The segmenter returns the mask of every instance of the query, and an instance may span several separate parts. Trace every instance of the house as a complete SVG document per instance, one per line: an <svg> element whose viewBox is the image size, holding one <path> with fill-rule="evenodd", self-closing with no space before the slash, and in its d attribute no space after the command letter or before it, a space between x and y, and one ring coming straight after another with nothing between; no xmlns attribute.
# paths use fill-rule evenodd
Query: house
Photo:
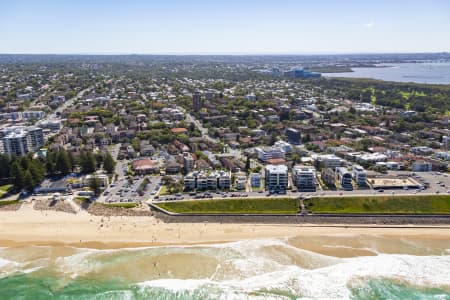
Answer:
<svg viewBox="0 0 450 300"><path fill-rule="evenodd" d="M188 130L185 128L172 128L171 131L174 134L187 134Z"/></svg>

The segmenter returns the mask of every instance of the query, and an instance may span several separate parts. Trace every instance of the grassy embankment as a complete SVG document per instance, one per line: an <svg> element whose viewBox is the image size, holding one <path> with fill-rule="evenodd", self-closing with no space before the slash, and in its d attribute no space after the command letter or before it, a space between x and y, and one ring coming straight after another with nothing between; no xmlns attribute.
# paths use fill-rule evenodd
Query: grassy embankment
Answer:
<svg viewBox="0 0 450 300"><path fill-rule="evenodd" d="M110 203L106 204L100 204L106 207L113 207L130 208L135 208L137 205L137 203Z"/></svg>
<svg viewBox="0 0 450 300"><path fill-rule="evenodd" d="M7 201L0 201L0 206L10 205L19 203L19 200L11 200Z"/></svg>
<svg viewBox="0 0 450 300"><path fill-rule="evenodd" d="M357 197L334 197L314 198L311 200L305 200L305 205L314 213L370 213L415 214L450 214L450 195L421 195L419 196L379 196ZM242 213L293 214L297 213L299 209L299 200L286 198L247 198L244 199L202 200L171 202L159 203L158 206L170 212L183 213Z"/></svg>
<svg viewBox="0 0 450 300"><path fill-rule="evenodd" d="M6 194L12 189L13 185L11 184L8 184L0 186L0 198L4 197L5 195Z"/></svg>
<svg viewBox="0 0 450 300"><path fill-rule="evenodd" d="M336 197L314 198L305 202L305 205L312 204L307 208L314 213L390 213L394 214L398 213L405 214L450 214L450 195L416 195L412 196L378 196L356 197Z"/></svg>
<svg viewBox="0 0 450 300"><path fill-rule="evenodd" d="M127 203L122 203L118 202L120 203L94 203L97 205L101 205L105 207L112 207L131 208L135 208L137 205L137 203L133 203L125 202ZM75 197L74 199L78 204L83 205L86 203L91 203L91 201L89 198L85 197Z"/></svg>
<svg viewBox="0 0 450 300"><path fill-rule="evenodd" d="M299 199L281 198L248 198L244 199L238 198L234 199L212 200L200 200L184 201L159 203L158 206L168 211L180 213L256 213L279 214L294 214L298 212L299 208Z"/></svg>

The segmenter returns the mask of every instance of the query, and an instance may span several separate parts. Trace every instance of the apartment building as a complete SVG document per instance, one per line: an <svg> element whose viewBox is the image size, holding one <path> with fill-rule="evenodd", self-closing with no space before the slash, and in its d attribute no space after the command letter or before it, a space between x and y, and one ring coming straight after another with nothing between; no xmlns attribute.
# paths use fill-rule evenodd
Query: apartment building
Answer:
<svg viewBox="0 0 450 300"><path fill-rule="evenodd" d="M294 166L292 173L294 185L297 186L298 190L302 192L315 192L316 190L316 170L314 167L308 166Z"/></svg>
<svg viewBox="0 0 450 300"><path fill-rule="evenodd" d="M283 165L265 165L265 189L271 192L278 193L285 193L288 185L288 170L287 166Z"/></svg>
<svg viewBox="0 0 450 300"><path fill-rule="evenodd" d="M6 127L0 131L1 140L0 147L0 151L7 154L12 155L22 156L29 152L32 152L37 150L44 145L44 138L42 129L37 127L31 126L27 127L23 126L14 126L12 127Z"/></svg>
<svg viewBox="0 0 450 300"><path fill-rule="evenodd" d="M280 158L284 159L285 157L285 152L283 149L276 147L268 147L264 148L258 147L254 149L256 150L255 151L259 160L263 161L261 162L266 162L271 159L275 159Z"/></svg>
<svg viewBox="0 0 450 300"><path fill-rule="evenodd" d="M336 174L341 186L344 190L353 190L352 180L353 178L351 172L348 171L347 168L343 167L340 167L336 169Z"/></svg>
<svg viewBox="0 0 450 300"><path fill-rule="evenodd" d="M356 166L353 166L353 177L358 185L359 186L366 186L367 184L367 174L363 167L358 165L354 165Z"/></svg>
<svg viewBox="0 0 450 300"><path fill-rule="evenodd" d="M253 173L251 174L250 175L250 183L251 187L255 187L259 188L261 185L261 174L259 173Z"/></svg>
<svg viewBox="0 0 450 300"><path fill-rule="evenodd" d="M345 165L345 161L337 156L333 154L328 154L324 155L318 155L314 157L316 168L336 168L341 167Z"/></svg>
<svg viewBox="0 0 450 300"><path fill-rule="evenodd" d="M184 184L185 190L205 190L228 189L231 187L231 176L230 172L220 171L209 173L209 174L204 172L198 171L194 171L184 177Z"/></svg>

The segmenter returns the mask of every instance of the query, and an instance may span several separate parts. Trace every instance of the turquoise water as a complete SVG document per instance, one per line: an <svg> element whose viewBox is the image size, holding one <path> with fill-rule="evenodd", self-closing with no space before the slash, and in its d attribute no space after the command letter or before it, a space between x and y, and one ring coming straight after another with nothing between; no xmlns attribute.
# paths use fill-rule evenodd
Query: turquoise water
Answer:
<svg viewBox="0 0 450 300"><path fill-rule="evenodd" d="M438 250L409 241L400 241L395 244L386 244L385 240L365 241L362 246L326 245L345 249L370 251L371 255L342 258L321 254L296 247L292 241L272 239L210 245L179 247L153 247L130 249L100 250L65 247L21 247L0 249L0 299L235 299L324 299L450 299L450 256L446 246ZM394 248L406 247L408 254L395 254ZM410 254L421 252L425 255Z"/></svg>
<svg viewBox="0 0 450 300"><path fill-rule="evenodd" d="M368 300L383 299L393 299L424 300L429 300L434 299L445 300L450 299L450 293L438 288L417 287L404 284L396 283L392 281L379 279L368 280L363 286L352 290L352 295L354 299Z"/></svg>
<svg viewBox="0 0 450 300"><path fill-rule="evenodd" d="M22 274L3 279L0 283L0 291L1 299L81 299L158 299L178 299L182 300L193 299L217 299L222 297L229 298L246 298L250 297L259 298L290 299L302 298L302 294L297 294L282 290L261 290L246 294L231 293L205 286L194 290L177 291L161 288L148 288L116 281L97 281L77 279L60 289L53 288L57 283L57 279L50 277L36 277ZM450 293L438 288L415 287L410 285L400 284L387 280L370 280L357 288L351 289L351 298L364 300L377 299L407 299L411 300L428 299L450 299Z"/></svg>
<svg viewBox="0 0 450 300"><path fill-rule="evenodd" d="M323 76L328 77L340 77L363 78L369 78L383 80L387 81L406 82L424 83L431 84L450 84L450 63L401 63L397 64L385 64L386 67L378 68L352 68L353 72L335 73L324 73Z"/></svg>

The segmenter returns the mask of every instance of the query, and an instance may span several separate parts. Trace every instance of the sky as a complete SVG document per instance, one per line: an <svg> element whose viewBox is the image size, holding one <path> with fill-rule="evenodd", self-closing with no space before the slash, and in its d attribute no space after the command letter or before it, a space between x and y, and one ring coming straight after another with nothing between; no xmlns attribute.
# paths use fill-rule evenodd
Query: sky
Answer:
<svg viewBox="0 0 450 300"><path fill-rule="evenodd" d="M166 0L162 1L146 0L0 0L0 53L99 54L316 54L349 53L450 52L450 0L271 0Z"/></svg>

